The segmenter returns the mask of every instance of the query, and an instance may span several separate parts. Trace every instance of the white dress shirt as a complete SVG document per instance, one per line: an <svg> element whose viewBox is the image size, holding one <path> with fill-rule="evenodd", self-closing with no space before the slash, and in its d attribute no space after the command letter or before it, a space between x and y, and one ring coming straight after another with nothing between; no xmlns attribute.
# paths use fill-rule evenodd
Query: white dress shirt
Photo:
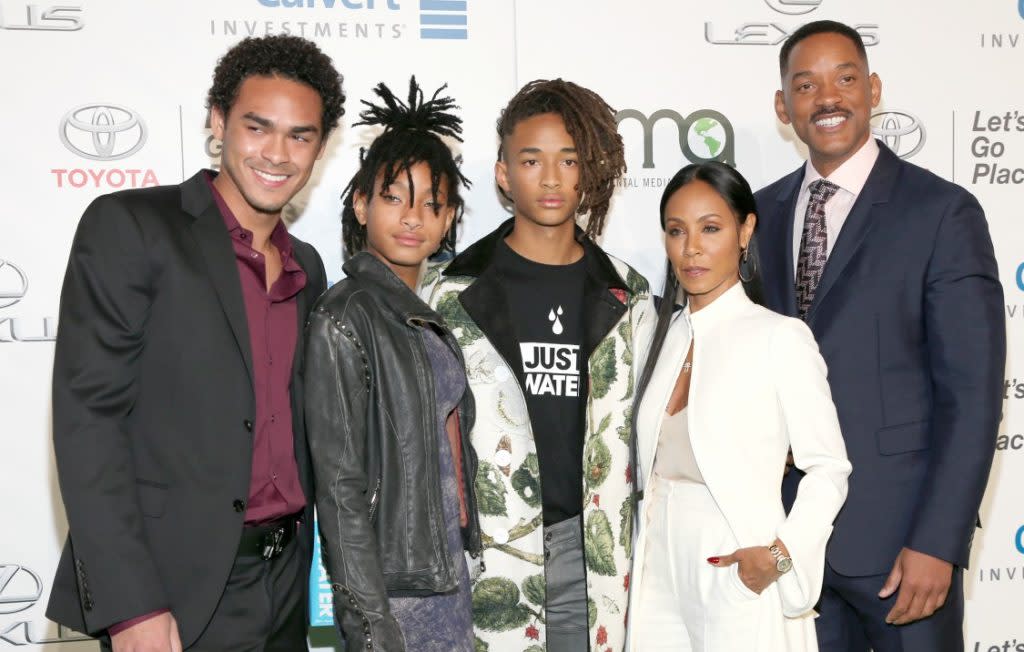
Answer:
<svg viewBox="0 0 1024 652"><path fill-rule="evenodd" d="M827 255L830 256L840 232L878 157L879 147L874 138L869 138L867 142L849 159L833 172L827 179L838 186L839 190L829 199L825 206L825 216L827 235ZM793 244L794 278L796 271L796 263L799 259L799 253L806 211L810 197L809 184L823 177L808 160L805 164L805 173L797 199L794 217Z"/></svg>

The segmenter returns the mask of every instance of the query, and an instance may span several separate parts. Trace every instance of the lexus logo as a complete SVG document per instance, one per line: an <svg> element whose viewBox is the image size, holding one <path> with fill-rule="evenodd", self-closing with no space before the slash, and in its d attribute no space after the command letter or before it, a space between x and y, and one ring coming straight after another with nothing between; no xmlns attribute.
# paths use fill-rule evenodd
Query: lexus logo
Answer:
<svg viewBox="0 0 1024 652"><path fill-rule="evenodd" d="M59 136L63 144L72 152L87 159L99 161L111 161L126 158L139 151L145 143L147 134L145 124L139 115L130 108L113 104L96 104L81 106L71 110L62 119L59 130Z"/></svg>
<svg viewBox="0 0 1024 652"><path fill-rule="evenodd" d="M923 123L915 116L907 112L895 111L886 111L877 113L872 116L872 133L880 139L902 159L907 159L918 153L923 147L926 141L926 134Z"/></svg>
<svg viewBox="0 0 1024 652"><path fill-rule="evenodd" d="M789 15L801 15L809 13L815 10L822 2L822 0L764 0L769 7L778 12Z"/></svg>
<svg viewBox="0 0 1024 652"><path fill-rule="evenodd" d="M39 576L31 570L23 566L7 564L0 564L0 614L10 614L20 612L33 606L41 597L43 586Z"/></svg>
<svg viewBox="0 0 1024 652"><path fill-rule="evenodd" d="M26 294L28 287L28 281L27 277L23 271L12 263L11 263L0 258L0 308L5 308L13 305L19 302Z"/></svg>

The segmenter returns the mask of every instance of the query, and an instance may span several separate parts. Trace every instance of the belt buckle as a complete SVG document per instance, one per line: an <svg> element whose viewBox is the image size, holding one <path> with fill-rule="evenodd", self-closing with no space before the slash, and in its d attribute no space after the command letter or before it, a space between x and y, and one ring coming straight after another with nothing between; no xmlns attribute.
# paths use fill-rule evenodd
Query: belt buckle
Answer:
<svg viewBox="0 0 1024 652"><path fill-rule="evenodd" d="M261 555L262 559L269 561L277 557L283 550L282 541L284 537L284 527L280 526L272 531L265 534L263 538Z"/></svg>

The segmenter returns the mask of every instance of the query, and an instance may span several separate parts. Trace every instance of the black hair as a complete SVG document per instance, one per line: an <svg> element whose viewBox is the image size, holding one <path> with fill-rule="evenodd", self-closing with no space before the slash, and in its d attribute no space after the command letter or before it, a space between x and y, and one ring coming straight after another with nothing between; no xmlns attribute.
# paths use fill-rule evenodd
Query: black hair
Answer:
<svg viewBox="0 0 1024 652"><path fill-rule="evenodd" d="M561 118L576 147L580 167L578 192L581 200L577 211L580 215L589 214L585 229L586 234L593 239L599 236L603 230L615 182L626 170L623 141L617 130L614 111L597 93L571 82L557 79L553 80L534 80L524 86L509 102L502 112L496 125L499 139L498 158L503 158L503 139L510 135L519 122L540 114L553 113Z"/></svg>
<svg viewBox="0 0 1024 652"><path fill-rule="evenodd" d="M863 61L867 64L867 53L862 37L856 30L845 24L830 20L820 20L804 24L788 36L780 48L779 57L780 74L784 78L788 71L789 57L794 47L805 39L818 34L837 34L845 37L852 41Z"/></svg>
<svg viewBox="0 0 1024 652"><path fill-rule="evenodd" d="M673 195L684 186L696 181L701 181L709 185L726 203L742 226L752 213L756 218L756 201L747 180L736 170L730 166L715 160L688 165L678 171L665 187L660 204L660 222L663 232L666 227L666 206ZM646 362L637 385L637 393L634 404L638 406L653 374L676 307L675 300L679 292L680 284L672 268L671 261L667 261L664 288L657 312L657 322ZM747 247L750 281L740 280L747 295L755 303L763 306L763 298L756 239L753 235ZM638 412L634 409L634 419Z"/></svg>
<svg viewBox="0 0 1024 652"><path fill-rule="evenodd" d="M219 60L216 66L206 102L206 109L216 108L226 117L237 98L242 83L251 76L273 77L278 76L305 84L317 92L322 102L321 129L324 140L337 125L344 112L345 97L342 86L343 77L335 68L330 57L321 51L313 41L296 36L280 34L261 37L247 37L227 51Z"/></svg>
<svg viewBox="0 0 1024 652"><path fill-rule="evenodd" d="M468 188L471 183L462 173L450 149L440 138L446 136L461 142L462 120L451 111L459 108L451 97L438 97L447 85L440 87L428 101L413 76L409 83L408 103L402 103L383 82L376 86L373 91L383 101L383 106L362 100L368 108L360 113L360 120L352 126L381 125L385 129L368 148L360 148L360 167L343 191L342 230L346 251L350 256L366 247L367 229L357 219L353 203L356 195L363 195L370 203L374 195L387 190L401 172L407 174L410 196L415 194L410 170L416 163L425 162L430 169L432 197L436 203L442 179L446 184L447 206L454 208L454 218L448 231L442 239L439 251L454 252L457 227L464 210L464 201L459 191L460 186ZM377 175L384 172L380 186L375 188ZM440 212L441 206L435 206L435 212Z"/></svg>

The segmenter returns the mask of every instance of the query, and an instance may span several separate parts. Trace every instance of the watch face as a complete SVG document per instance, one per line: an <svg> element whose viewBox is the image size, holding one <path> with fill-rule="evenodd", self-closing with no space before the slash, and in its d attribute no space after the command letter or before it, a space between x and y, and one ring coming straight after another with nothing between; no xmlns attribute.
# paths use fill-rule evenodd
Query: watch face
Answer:
<svg viewBox="0 0 1024 652"><path fill-rule="evenodd" d="M783 558L778 559L777 566L777 570L782 573L788 572L792 567L792 562L790 558L781 557Z"/></svg>

